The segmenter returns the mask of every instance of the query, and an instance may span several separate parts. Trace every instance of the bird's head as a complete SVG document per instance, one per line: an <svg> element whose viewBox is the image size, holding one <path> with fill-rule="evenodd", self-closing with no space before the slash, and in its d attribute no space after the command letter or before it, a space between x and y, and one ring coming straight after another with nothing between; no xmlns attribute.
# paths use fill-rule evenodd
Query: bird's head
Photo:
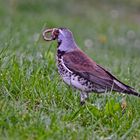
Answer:
<svg viewBox="0 0 140 140"><path fill-rule="evenodd" d="M55 28L51 29L48 29L43 32L43 36L44 40L48 41L57 40L57 41L59 45L57 46L62 47L59 49L67 50L72 48L76 46L72 33L69 29L65 28ZM48 37L48 35L50 32L50 37Z"/></svg>

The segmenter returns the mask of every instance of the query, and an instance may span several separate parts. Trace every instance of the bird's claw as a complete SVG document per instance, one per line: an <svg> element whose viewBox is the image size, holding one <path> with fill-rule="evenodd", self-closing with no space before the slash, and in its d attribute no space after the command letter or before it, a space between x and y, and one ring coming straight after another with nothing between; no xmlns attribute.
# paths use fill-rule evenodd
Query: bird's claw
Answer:
<svg viewBox="0 0 140 140"><path fill-rule="evenodd" d="M80 101L80 105L82 106L85 105L85 101Z"/></svg>

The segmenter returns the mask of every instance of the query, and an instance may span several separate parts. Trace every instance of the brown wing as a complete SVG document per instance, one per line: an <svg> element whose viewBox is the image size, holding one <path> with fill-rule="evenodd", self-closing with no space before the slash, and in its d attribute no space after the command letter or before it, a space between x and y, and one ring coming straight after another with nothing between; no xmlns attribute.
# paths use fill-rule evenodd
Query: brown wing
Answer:
<svg viewBox="0 0 140 140"><path fill-rule="evenodd" d="M129 87L121 82L110 73L100 66L96 64L96 63L80 50L79 49L75 49L74 51L66 53L63 57L63 61L66 66L67 67L71 70L73 71L84 78L89 80L94 83L101 86L100 87L100 88L110 90L112 89L113 90L121 92L128 89L126 88Z"/></svg>

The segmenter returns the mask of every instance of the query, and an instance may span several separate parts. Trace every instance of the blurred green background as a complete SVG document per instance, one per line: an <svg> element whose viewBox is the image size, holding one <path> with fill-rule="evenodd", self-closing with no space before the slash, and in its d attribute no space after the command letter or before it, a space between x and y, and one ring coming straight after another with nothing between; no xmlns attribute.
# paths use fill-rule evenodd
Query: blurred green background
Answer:
<svg viewBox="0 0 140 140"><path fill-rule="evenodd" d="M122 95L116 93L103 95L92 94L86 106L82 107L79 104L79 92L74 91L63 83L61 79L58 75L55 63L56 42L45 42L42 38L42 31L47 28L56 27L67 27L73 32L75 40L82 50L98 63L100 64L117 76L119 79L140 91L140 5L140 0L68 0L20 0L0 0L0 139L8 139L12 140L19 139L69 139L133 139L140 139L140 100L132 96L126 96L127 109L122 114L121 103L124 98Z"/></svg>
<svg viewBox="0 0 140 140"><path fill-rule="evenodd" d="M124 46L130 45L130 46L138 48L140 44L139 41L139 30L140 18L139 14L140 10L140 1L136 0L130 1L132 0L92 0L83 1L77 0L78 1L70 0L67 3L63 0L45 0L47 1L39 0L22 1L20 0L7 0L1 1L0 8L0 18L1 40L5 39L5 41L15 36L15 33L13 34L14 31L18 31L16 33L24 31L24 34L17 36L17 40L19 40L28 37L28 40L38 36L44 28L57 27L66 27L70 28L79 42L81 46L86 38L90 38L95 41L99 40L102 43L106 43L113 42L113 46L121 46L124 42ZM8 34L5 33L9 30ZM21 45L17 47L22 47Z"/></svg>

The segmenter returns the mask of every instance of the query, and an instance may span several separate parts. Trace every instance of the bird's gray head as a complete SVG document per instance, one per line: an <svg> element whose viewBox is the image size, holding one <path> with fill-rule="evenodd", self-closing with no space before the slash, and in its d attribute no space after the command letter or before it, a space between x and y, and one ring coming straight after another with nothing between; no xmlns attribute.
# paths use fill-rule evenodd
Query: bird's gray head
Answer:
<svg viewBox="0 0 140 140"><path fill-rule="evenodd" d="M59 28L58 31L59 33L57 37L58 42L63 42L61 41L69 40L69 41L73 40L73 36L71 31L69 29L65 28Z"/></svg>
<svg viewBox="0 0 140 140"><path fill-rule="evenodd" d="M70 51L75 48L77 47L75 42L73 36L72 32L68 29L66 28L52 28L54 29L49 29L43 32L43 36L45 40L49 41L53 40L57 40L58 44L58 49L62 51L66 51L66 52ZM46 35L47 32L51 32L51 38L47 38Z"/></svg>

